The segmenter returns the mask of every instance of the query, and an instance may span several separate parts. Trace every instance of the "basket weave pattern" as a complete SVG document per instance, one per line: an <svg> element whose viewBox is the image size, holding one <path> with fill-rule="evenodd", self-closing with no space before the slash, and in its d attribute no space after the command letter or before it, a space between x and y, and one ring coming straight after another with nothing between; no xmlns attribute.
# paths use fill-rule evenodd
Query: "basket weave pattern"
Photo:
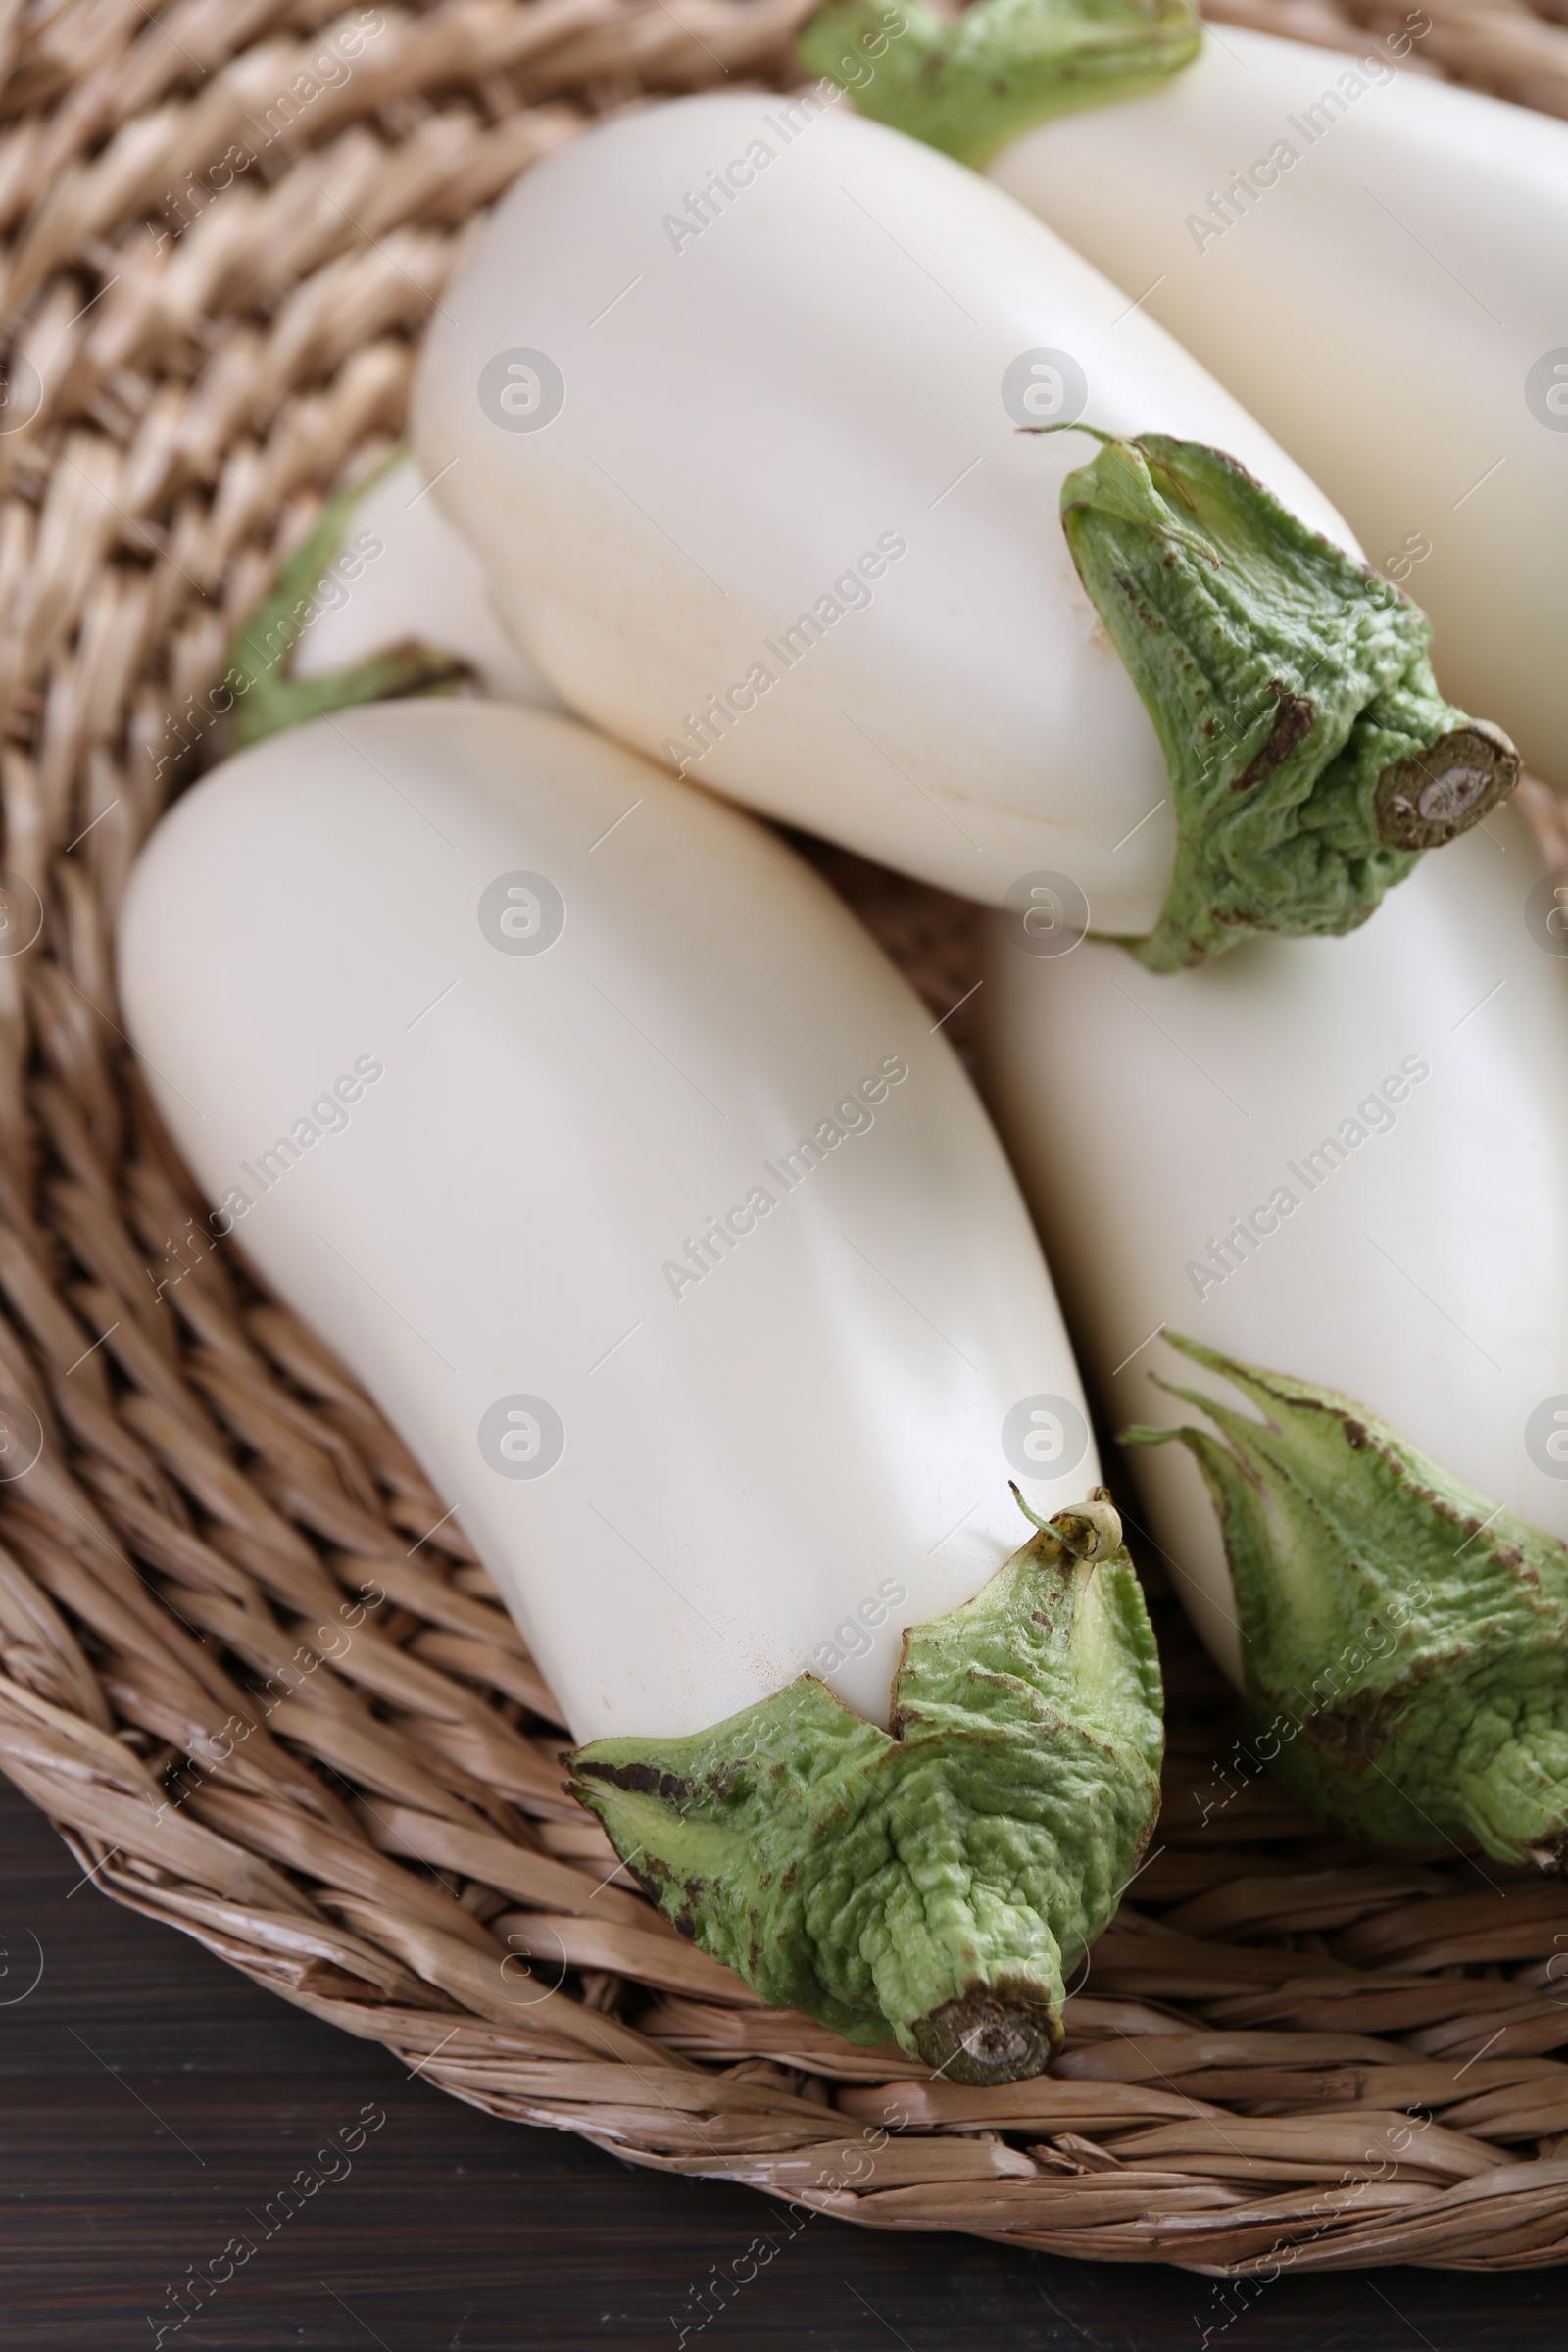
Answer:
<svg viewBox="0 0 1568 2352"><path fill-rule="evenodd" d="M811 0L480 0L336 15L309 0L180 0L153 23L137 0L0 0L0 246L12 362L0 439L0 757L7 919L0 955L0 1766L55 1820L94 1883L349 2033L380 2040L440 2087L505 2117L578 2132L642 2164L737 2180L873 2227L973 2230L1058 2252L1243 2273L1399 2262L1510 2268L1568 2257L1568 1890L1453 1859L1414 1867L1336 1842L1272 1789L1176 1611L1154 1592L1172 1697L1165 1814L1155 1847L1069 2007L1069 2049L1047 2078L978 2092L778 2012L665 1926L562 1788L556 1706L454 1518L351 1379L208 1231L201 1201L148 1106L114 1003L112 924L131 859L172 789L218 749L210 697L230 639L335 489L396 442L416 336L481 210L524 167L612 106L741 77L793 80L788 46ZM1568 30L1520 5L1428 0L1427 66L1568 115ZM825 852L823 865L943 1012L965 991L970 916L956 903ZM1379 1L1217 0L1216 15L1350 47L1397 21Z"/></svg>

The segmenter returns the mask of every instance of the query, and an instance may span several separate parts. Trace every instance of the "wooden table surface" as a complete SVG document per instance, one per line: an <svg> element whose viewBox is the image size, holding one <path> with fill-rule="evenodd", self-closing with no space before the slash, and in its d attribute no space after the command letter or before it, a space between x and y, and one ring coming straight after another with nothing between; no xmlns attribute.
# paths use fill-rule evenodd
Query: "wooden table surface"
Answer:
<svg viewBox="0 0 1568 2352"><path fill-rule="evenodd" d="M1205 2344L1231 2352L1559 2352L1568 2278L1554 2271L1499 2278L1408 2270L1281 2280L1245 2291L1172 2270L1072 2264L956 2235L891 2235L799 2215L733 2186L641 2173L568 2136L505 2125L425 2086L375 2045L359 2043L263 1992L187 1939L116 1907L87 1884L45 1821L0 1780L0 2345L4 2351L146 2352L160 2340L184 2352L381 2352L675 2351L681 2339L704 2352L1202 2352ZM776 2250L700 2332L697 2292L761 2237ZM181 2326L178 2281L234 2242L233 2276ZM303 2167L320 2185L298 2207L281 2193Z"/></svg>

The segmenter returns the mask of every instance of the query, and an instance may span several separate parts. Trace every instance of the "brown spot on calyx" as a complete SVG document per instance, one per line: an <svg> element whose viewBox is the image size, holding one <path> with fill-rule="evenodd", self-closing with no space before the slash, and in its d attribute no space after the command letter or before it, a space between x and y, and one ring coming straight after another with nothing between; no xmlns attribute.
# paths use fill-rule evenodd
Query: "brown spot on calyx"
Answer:
<svg viewBox="0 0 1568 2352"><path fill-rule="evenodd" d="M1389 1736L1387 1699L1384 1694L1365 1690L1338 1706L1328 1707L1306 1716L1302 1728L1312 1745L1341 1762L1353 1765L1371 1763L1385 1749Z"/></svg>
<svg viewBox="0 0 1568 2352"><path fill-rule="evenodd" d="M1351 1448L1357 1450L1364 1448L1368 1440L1368 1432L1365 1425L1352 1418L1347 1417L1343 1424L1347 1442Z"/></svg>
<svg viewBox="0 0 1568 2352"><path fill-rule="evenodd" d="M1287 694L1278 679L1269 680L1266 691L1275 697L1279 705L1278 714L1267 741L1243 773L1232 781L1232 791L1243 791L1261 781L1278 766L1309 732L1315 720L1315 709L1310 701Z"/></svg>
<svg viewBox="0 0 1568 2352"><path fill-rule="evenodd" d="M624 1865L629 1870L644 1893L657 1907L661 1907L662 1886L670 1876L666 1866L656 1859L651 1860L648 1868L644 1869L622 1857Z"/></svg>
<svg viewBox="0 0 1568 2352"><path fill-rule="evenodd" d="M1164 624L1161 618L1152 610L1137 583L1125 574L1116 574L1115 585L1120 588L1133 606L1138 618L1142 625L1153 633L1164 633Z"/></svg>
<svg viewBox="0 0 1568 2352"><path fill-rule="evenodd" d="M600 1760L579 1760L574 1768L579 1777L602 1781L626 1792L656 1795L669 1803L680 1805L689 1803L697 1792L694 1784L682 1776L662 1772L652 1765L641 1761L618 1765Z"/></svg>
<svg viewBox="0 0 1568 2352"><path fill-rule="evenodd" d="M1322 1752L1350 1767L1373 1764L1386 1747L1399 1720L1421 1690L1452 1663L1451 1658L1427 1657L1408 1666L1397 1682L1381 1689L1365 1687L1337 1703L1326 1704L1304 1716L1301 1729L1308 1741Z"/></svg>

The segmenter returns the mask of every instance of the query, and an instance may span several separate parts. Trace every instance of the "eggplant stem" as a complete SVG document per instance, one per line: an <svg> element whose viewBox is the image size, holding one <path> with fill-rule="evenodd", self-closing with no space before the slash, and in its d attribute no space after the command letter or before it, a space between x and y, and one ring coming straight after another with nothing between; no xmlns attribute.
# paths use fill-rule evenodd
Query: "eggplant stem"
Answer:
<svg viewBox="0 0 1568 2352"><path fill-rule="evenodd" d="M378 700L452 690L469 674L463 662L450 654L413 640L403 641L358 663L303 680L289 675L295 647L312 614L316 593L339 553L350 519L368 490L405 453L400 447L363 481L327 504L312 532L286 564L273 589L230 644L227 677L236 699L230 748L236 751L314 718Z"/></svg>
<svg viewBox="0 0 1568 2352"><path fill-rule="evenodd" d="M1504 733L1445 702L1430 668L1430 623L1408 599L1292 514L1229 454L1156 433L1126 439L1096 433L1102 448L1061 483L1060 519L1079 576L1153 723L1167 765L1178 839L1171 884L1154 932L1125 943L1151 970L1166 972L1205 960L1263 929L1291 936L1339 935L1359 925L1423 854L1480 822L1517 781L1519 757Z"/></svg>
<svg viewBox="0 0 1568 2352"><path fill-rule="evenodd" d="M919 0L832 0L807 24L798 51L808 69L854 94L858 110L978 170L1027 130L1054 117L1138 96L1158 88L1199 54L1201 24L1185 0L984 0L949 18Z"/></svg>
<svg viewBox="0 0 1568 2352"><path fill-rule="evenodd" d="M1055 1514L964 1607L905 1633L888 1732L857 1715L809 1673L729 1720L687 1738L601 1740L570 1756L571 1791L601 1820L617 1851L676 1928L747 1979L767 2002L808 2013L857 2043L898 2042L955 2080L981 2084L1039 2073L1063 2039L1064 1953L1075 1970L1135 1873L1157 1815L1162 1736L1159 1665L1141 1592L1107 1493L1098 1488L1084 1504Z"/></svg>
<svg viewBox="0 0 1568 2352"><path fill-rule="evenodd" d="M1263 1418L1257 1419L1189 1387L1157 1384L1203 1413L1221 1435L1185 1425L1124 1430L1123 1445L1182 1444L1196 1459L1216 1509L1232 1574L1258 1754L1297 1801L1345 1832L1406 1851L1444 1853L1477 1844L1498 1862L1559 1871L1568 1853L1568 1545L1461 1484L1349 1396L1228 1357L1167 1330L1169 1344L1240 1392Z"/></svg>

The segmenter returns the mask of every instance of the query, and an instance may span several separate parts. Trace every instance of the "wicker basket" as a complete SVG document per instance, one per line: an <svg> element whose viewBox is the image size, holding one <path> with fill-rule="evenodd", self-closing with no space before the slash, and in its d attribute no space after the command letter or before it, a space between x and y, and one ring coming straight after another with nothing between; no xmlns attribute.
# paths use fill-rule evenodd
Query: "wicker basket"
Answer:
<svg viewBox="0 0 1568 2352"><path fill-rule="evenodd" d="M1221 2275L1400 2263L1507 2268L1568 2256L1568 2017L1553 1975L1568 1937L1568 1890L1467 1861L1413 1867L1332 1840L1259 1777L1219 1683L1155 1589L1171 1694L1170 1759L1160 1840L1069 2007L1069 2049L1047 2078L978 2092L773 2010L664 1926L562 1789L555 1705L453 1517L352 1381L206 1232L198 1197L150 1111L116 1016L109 945L120 892L229 640L335 488L396 441L416 337L478 212L525 166L611 106L742 75L784 81L807 0L466 0L332 18L313 0L175 0L155 23L137 0L0 0L0 231L13 342L0 442L0 670L5 835L0 967L0 1765L51 1816L97 1884L350 2034L381 2040L443 2089L504 2117L577 2132L643 2165L740 2180L870 2227L975 2231L1064 2254L1176 2263ZM1475 85L1568 116L1568 31L1509 0L1431 0L1427 60ZM942 1011L968 987L969 913L956 904L827 852L823 864ZM1395 13L1392 0L1215 0L1217 15L1348 46Z"/></svg>

